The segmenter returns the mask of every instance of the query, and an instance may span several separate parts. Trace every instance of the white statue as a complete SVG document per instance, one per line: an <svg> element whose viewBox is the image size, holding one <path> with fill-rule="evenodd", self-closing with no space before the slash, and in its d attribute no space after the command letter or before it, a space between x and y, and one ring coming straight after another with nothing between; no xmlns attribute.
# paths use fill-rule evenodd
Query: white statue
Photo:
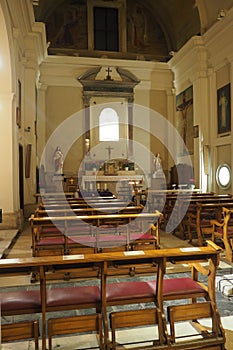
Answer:
<svg viewBox="0 0 233 350"><path fill-rule="evenodd" d="M55 151L54 154L53 158L54 160L55 174L63 174L63 159L64 157L62 152L59 146L58 146Z"/></svg>
<svg viewBox="0 0 233 350"><path fill-rule="evenodd" d="M159 152L154 158L154 169L153 178L158 177L162 177L163 175L162 162Z"/></svg>
<svg viewBox="0 0 233 350"><path fill-rule="evenodd" d="M162 169L162 168L161 161L162 163L161 159L160 154L157 154L154 159L155 171L158 171Z"/></svg>

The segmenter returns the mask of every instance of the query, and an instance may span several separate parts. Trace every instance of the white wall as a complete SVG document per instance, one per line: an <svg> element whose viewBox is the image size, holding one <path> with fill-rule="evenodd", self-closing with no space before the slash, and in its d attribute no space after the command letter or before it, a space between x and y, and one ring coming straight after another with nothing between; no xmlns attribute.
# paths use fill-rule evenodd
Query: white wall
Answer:
<svg viewBox="0 0 233 350"><path fill-rule="evenodd" d="M193 84L194 125L199 125L199 138L195 139L195 148L193 162L195 170L195 176L198 180L199 186L205 190L214 191L220 193L225 192L218 188L215 177L215 173L218 165L224 161L227 161L233 170L232 132L223 136L217 134L217 90L221 87L229 83L233 84L233 51L232 44L233 28L232 24L233 18L233 10L231 9L222 21L218 21L212 28L201 37L194 37L170 60L169 65L174 73L176 91L176 95ZM203 153L205 146L208 146L209 152L209 172L206 176L204 172ZM227 149L227 160L222 155L225 150ZM233 188L229 188L226 192L231 192ZM231 102L233 97L231 88Z"/></svg>

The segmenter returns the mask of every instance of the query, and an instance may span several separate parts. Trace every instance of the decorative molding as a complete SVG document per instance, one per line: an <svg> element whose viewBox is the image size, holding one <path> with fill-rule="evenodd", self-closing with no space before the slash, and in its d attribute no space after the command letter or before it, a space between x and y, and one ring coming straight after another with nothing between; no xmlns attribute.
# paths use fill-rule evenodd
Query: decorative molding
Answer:
<svg viewBox="0 0 233 350"><path fill-rule="evenodd" d="M112 67L102 66L88 71L76 79L83 85L83 96L114 96L129 97L134 94L134 88L140 81L136 76L129 71L120 67ZM114 73L118 75L117 81L115 80L109 75L112 71L116 71ZM98 79L100 75L104 78ZM103 72L105 72L105 79L103 73ZM102 75L99 74L102 72Z"/></svg>

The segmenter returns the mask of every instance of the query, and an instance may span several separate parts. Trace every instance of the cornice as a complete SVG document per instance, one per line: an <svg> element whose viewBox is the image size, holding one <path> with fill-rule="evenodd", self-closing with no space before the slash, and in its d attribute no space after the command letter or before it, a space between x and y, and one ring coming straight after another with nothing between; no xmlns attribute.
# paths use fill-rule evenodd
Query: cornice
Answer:
<svg viewBox="0 0 233 350"><path fill-rule="evenodd" d="M182 85L189 84L196 80L200 78L207 77L208 73L208 57L206 48L202 37L196 36L191 39L180 51L176 53L174 57L169 61L169 65L170 69L174 72L176 83L176 85Z"/></svg>

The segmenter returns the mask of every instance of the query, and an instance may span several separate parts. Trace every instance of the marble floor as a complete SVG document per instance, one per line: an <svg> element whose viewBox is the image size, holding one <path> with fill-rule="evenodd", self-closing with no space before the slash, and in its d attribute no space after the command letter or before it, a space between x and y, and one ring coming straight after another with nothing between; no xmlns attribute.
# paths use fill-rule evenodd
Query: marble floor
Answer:
<svg viewBox="0 0 233 350"><path fill-rule="evenodd" d="M0 250L1 258L10 257L8 258L21 257L26 257L31 256L31 251L30 247L31 243L30 233L30 229L27 225L19 236L17 230L0 230ZM82 335L53 338L53 349L66 350L71 350L96 347L98 343L95 334L82 334ZM153 337L157 331L156 327L142 327L139 329L133 329L121 330L117 332L117 340L119 344L129 343L131 342L140 341L140 346L143 346L143 341L154 338ZM227 340L226 345L226 350L233 350L233 312L232 315L221 317L221 319L223 326L226 331L226 336ZM25 341L19 342L1 344L0 349L5 350L30 350L34 349L34 345L33 341ZM165 247L174 246L187 246L188 243L172 235L168 236L162 233L161 236L161 246ZM10 285L26 284L30 284L29 279L18 281L7 279L0 285L3 287ZM178 334L184 334L184 330L188 335L190 330L194 328L187 322L179 326L177 330ZM224 254L220 264L220 268L232 271L233 265L229 265L224 259ZM129 345L120 346L119 349L129 349L133 346L129 344ZM209 320L204 320L204 323L210 327ZM233 298L229 299L229 303L233 303Z"/></svg>

